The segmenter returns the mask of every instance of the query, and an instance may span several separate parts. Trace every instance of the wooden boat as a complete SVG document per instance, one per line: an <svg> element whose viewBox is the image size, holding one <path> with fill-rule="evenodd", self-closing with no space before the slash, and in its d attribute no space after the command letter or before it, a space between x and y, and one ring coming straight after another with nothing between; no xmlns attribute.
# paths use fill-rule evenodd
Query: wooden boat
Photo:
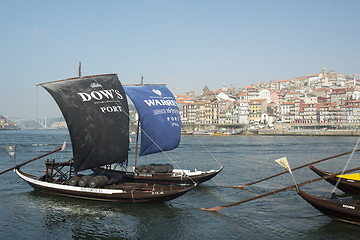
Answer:
<svg viewBox="0 0 360 240"><path fill-rule="evenodd" d="M360 201L355 201L352 197L338 198L328 198L311 195L299 189L298 193L301 197L325 215L329 217L339 221L353 224L360 225Z"/></svg>
<svg viewBox="0 0 360 240"><path fill-rule="evenodd" d="M164 185L149 183L130 183L125 180L111 174L95 173L81 176L80 172L108 164L121 163L128 159L129 137L129 115L128 104L123 87L115 74L81 77L39 84L49 92L58 104L66 121L72 142L73 158L66 162L45 161L46 169L44 176L39 177L23 172L18 165L15 169L16 174L35 189L43 193L70 197L74 198L118 202L163 202L179 197L194 187L195 185L186 186Z"/></svg>
<svg viewBox="0 0 360 240"><path fill-rule="evenodd" d="M339 182L337 188L346 193L359 195L360 193L360 175L359 173L355 173L353 174L337 175L333 177L327 178L326 177L326 181L335 186L338 180ZM333 173L328 172L318 169L312 165L308 167L317 174L322 177L329 175L332 175Z"/></svg>
<svg viewBox="0 0 360 240"><path fill-rule="evenodd" d="M286 158L286 157L280 159L274 160L279 164L287 169L294 179L295 185L285 188L274 191L263 196L289 189L296 188L298 194L306 201L325 215L336 220L344 222L353 224L360 225L360 200L354 200L352 196L340 198L336 197L335 192L332 193L331 198L321 197L312 195L305 192L299 188L304 185L315 181L323 179L325 177L329 179L333 177L327 177L327 175L321 176L321 178L309 180L309 181L298 184L296 182L291 169ZM356 169L352 169L347 171L352 171Z"/></svg>
<svg viewBox="0 0 360 240"><path fill-rule="evenodd" d="M95 170L100 172L105 173L117 174L127 181L136 182L148 182L174 184L195 184L193 183L199 184L209 180L217 175L224 167L223 165L220 169L215 170L203 171L194 171L178 169L174 169L170 172L164 173L153 171L152 170L140 171L141 168L137 167L129 171L125 171L121 170L122 169L117 166L109 168L98 168ZM150 165L145 167L151 167L151 163Z"/></svg>
<svg viewBox="0 0 360 240"><path fill-rule="evenodd" d="M181 139L181 125L180 112L175 97L165 85L157 84L139 84L137 85L129 85L124 87L125 92L135 106L139 117L135 151L135 162L133 167L128 167L123 164L116 164L104 166L100 169L96 167L96 171L108 172L121 174L126 181L143 182L170 183L187 184L202 183L216 176L224 167L207 171L193 171L182 169L175 169L171 164L170 168L164 169L165 165L169 166L169 164L165 164L161 165L157 164L144 165L138 166L137 162L138 142L139 132L141 128L141 140L139 156L144 156L150 154L168 151L172 150L178 147Z"/></svg>
<svg viewBox="0 0 360 240"><path fill-rule="evenodd" d="M181 135L191 135L195 132L193 131L188 131L182 130L181 133Z"/></svg>

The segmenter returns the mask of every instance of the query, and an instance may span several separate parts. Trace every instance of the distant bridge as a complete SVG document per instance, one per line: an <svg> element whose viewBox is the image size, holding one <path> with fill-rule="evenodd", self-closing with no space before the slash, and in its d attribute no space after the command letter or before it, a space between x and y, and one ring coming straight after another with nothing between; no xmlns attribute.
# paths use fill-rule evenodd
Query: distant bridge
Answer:
<svg viewBox="0 0 360 240"><path fill-rule="evenodd" d="M39 125L40 128L44 128L48 127L47 124L47 118L45 117L40 117L42 118L25 119L15 119L11 121L14 121L18 126L20 125L24 126L25 122L29 123L30 122L34 122L34 123Z"/></svg>

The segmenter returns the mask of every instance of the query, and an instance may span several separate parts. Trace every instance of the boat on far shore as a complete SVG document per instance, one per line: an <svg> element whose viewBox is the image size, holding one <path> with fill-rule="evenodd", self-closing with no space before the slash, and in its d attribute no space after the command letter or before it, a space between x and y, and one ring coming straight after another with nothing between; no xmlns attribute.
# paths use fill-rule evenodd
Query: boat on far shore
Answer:
<svg viewBox="0 0 360 240"><path fill-rule="evenodd" d="M191 135L195 132L194 131L190 131L182 130L181 133L181 135Z"/></svg>

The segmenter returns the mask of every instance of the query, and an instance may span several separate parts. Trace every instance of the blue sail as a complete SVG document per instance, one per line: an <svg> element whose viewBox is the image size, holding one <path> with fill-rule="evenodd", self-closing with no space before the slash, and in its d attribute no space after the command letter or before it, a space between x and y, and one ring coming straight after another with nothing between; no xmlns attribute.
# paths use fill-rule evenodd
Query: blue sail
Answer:
<svg viewBox="0 0 360 240"><path fill-rule="evenodd" d="M158 152L171 150L177 147L180 142L181 136L181 122L179 109L175 97L165 85L136 85L134 86L124 86L125 92L132 101L136 108L139 115L142 133L141 134L141 139L140 156Z"/></svg>

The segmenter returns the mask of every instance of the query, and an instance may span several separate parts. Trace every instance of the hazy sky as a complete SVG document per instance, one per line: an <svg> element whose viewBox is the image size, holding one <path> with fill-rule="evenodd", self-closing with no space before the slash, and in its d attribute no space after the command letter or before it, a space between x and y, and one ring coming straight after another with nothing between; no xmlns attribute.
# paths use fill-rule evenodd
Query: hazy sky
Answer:
<svg viewBox="0 0 360 240"><path fill-rule="evenodd" d="M53 100L47 92L35 84L72 77L78 74L78 62L82 62L82 75L109 73L117 73L123 84L139 83L142 74L146 83L165 83L176 95L192 89L199 94L206 84L211 89L216 89L226 85L241 87L254 83L285 79L319 73L323 66L341 73L348 74L360 73L360 27L360 1L338 0L305 0L299 1L253 0L226 0L220 1L204 0L160 1L154 0L114 1L106 0L98 1L82 0L42 1L0 0L0 115L6 115L10 117L60 116L60 112Z"/></svg>

